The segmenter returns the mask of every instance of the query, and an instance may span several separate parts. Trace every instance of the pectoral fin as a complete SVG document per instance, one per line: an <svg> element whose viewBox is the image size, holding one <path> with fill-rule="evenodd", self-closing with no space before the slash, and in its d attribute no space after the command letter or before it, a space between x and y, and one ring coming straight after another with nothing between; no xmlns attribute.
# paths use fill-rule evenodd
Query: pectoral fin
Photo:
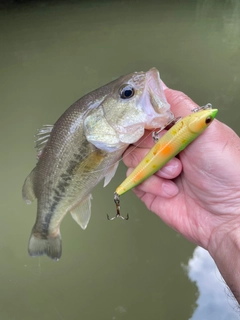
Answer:
<svg viewBox="0 0 240 320"><path fill-rule="evenodd" d="M89 222L91 215L91 203L92 195L90 194L89 196L76 207L70 211L71 214L74 220L80 225L83 230L85 230Z"/></svg>
<svg viewBox="0 0 240 320"><path fill-rule="evenodd" d="M107 186L107 185L111 180L115 174L118 167L119 162L118 160L115 164L110 167L108 172L107 173L105 177L104 183L104 187Z"/></svg>

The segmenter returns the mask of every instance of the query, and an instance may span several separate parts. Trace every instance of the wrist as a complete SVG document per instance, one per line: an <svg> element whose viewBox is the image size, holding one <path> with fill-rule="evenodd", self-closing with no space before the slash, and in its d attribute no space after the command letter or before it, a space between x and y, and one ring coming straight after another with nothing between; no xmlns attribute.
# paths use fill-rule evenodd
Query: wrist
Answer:
<svg viewBox="0 0 240 320"><path fill-rule="evenodd" d="M210 254L214 260L222 276L237 300L240 304L240 217L238 217L229 222L225 223L217 228L213 233L210 239L209 243L208 250Z"/></svg>

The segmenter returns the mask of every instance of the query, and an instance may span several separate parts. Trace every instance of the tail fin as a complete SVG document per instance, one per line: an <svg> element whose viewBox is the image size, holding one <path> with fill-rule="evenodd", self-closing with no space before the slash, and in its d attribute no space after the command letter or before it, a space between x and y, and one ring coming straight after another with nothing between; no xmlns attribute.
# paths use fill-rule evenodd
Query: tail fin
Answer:
<svg viewBox="0 0 240 320"><path fill-rule="evenodd" d="M60 233L55 237L48 236L46 239L38 237L32 233L29 242L28 252L30 256L34 257L43 255L45 254L52 259L57 261L61 258L62 248L61 237Z"/></svg>

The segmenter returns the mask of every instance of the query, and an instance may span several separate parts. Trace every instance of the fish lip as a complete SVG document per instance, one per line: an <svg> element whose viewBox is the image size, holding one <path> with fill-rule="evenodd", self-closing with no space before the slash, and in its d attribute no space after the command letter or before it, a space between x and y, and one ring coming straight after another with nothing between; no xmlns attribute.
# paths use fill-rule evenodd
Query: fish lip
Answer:
<svg viewBox="0 0 240 320"><path fill-rule="evenodd" d="M159 72L156 68L151 68L146 74L146 86L150 96L150 101L153 107L156 112L161 114L164 113L170 109L170 106L164 94L164 92Z"/></svg>
<svg viewBox="0 0 240 320"><path fill-rule="evenodd" d="M140 104L145 114L146 114L145 129L150 129L157 128L161 127L165 125L174 118L174 116L170 109L170 104L167 102L158 70L156 68L152 68L146 72L146 81L144 91L140 100Z"/></svg>

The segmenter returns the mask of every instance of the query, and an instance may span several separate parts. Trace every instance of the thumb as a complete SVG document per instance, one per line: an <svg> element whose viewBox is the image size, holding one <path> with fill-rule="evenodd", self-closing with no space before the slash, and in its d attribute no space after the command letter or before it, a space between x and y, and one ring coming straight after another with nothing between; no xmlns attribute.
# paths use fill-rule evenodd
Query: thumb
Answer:
<svg viewBox="0 0 240 320"><path fill-rule="evenodd" d="M174 113L175 117L180 117L178 116L184 117L190 114L192 110L198 107L198 105L184 93L180 91L174 90L167 87L163 81L162 80L162 84L166 98L171 107L171 111Z"/></svg>

